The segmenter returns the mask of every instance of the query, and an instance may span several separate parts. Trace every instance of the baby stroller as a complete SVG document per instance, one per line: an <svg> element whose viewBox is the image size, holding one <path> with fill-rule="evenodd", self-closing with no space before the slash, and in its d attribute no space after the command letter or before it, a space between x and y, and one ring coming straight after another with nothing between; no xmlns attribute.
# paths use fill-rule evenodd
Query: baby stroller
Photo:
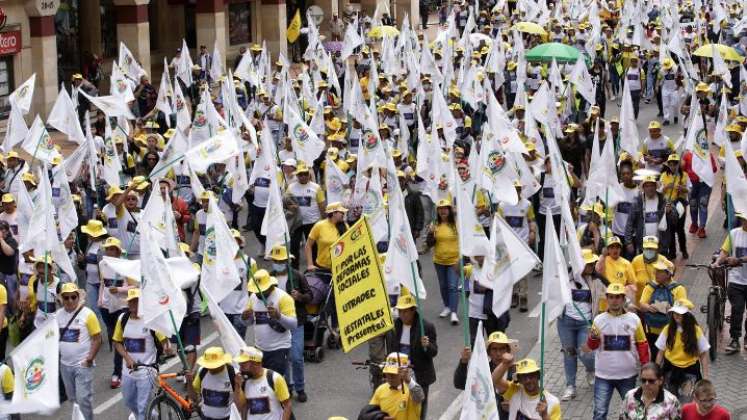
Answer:
<svg viewBox="0 0 747 420"><path fill-rule="evenodd" d="M331 273L322 271L306 271L305 276L312 292L312 301L306 305L307 317L304 327L304 358L306 362L318 363L322 361L324 356L324 350L323 345L325 332L329 332L326 339L328 349L340 349L339 331L332 326L332 318L336 311L331 283Z"/></svg>

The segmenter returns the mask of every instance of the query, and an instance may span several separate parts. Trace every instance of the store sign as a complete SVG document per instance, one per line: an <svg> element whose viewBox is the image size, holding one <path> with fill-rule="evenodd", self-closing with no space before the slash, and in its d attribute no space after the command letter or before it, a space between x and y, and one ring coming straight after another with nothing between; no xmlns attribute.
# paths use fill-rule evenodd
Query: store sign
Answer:
<svg viewBox="0 0 747 420"><path fill-rule="evenodd" d="M14 31L0 32L0 55L7 55L16 54L20 52L22 48L21 30L15 30Z"/></svg>

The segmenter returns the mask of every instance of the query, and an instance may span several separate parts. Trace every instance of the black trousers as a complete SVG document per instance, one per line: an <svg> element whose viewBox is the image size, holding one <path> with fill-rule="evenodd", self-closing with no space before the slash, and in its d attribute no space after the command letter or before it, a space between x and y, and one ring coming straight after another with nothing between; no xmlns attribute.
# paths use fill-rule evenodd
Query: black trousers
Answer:
<svg viewBox="0 0 747 420"><path fill-rule="evenodd" d="M679 245L679 250L682 255L687 254L687 250L685 228L685 221L687 212L686 210L682 217L678 218L676 225L672 231L672 237L669 245L668 256L669 260L674 260L676 257L676 253L677 245ZM684 206L686 209L688 203L683 200L679 200Z"/></svg>
<svg viewBox="0 0 747 420"><path fill-rule="evenodd" d="M294 269L299 269L300 252L300 245L303 238L307 238L310 232L313 227L314 223L299 226L291 233L290 242L290 253L295 257L292 261L292 265Z"/></svg>
<svg viewBox="0 0 747 420"><path fill-rule="evenodd" d="M630 92L634 111L634 115L637 120L639 113L639 105L641 97L641 90L631 90Z"/></svg>
<svg viewBox="0 0 747 420"><path fill-rule="evenodd" d="M539 240L538 248L539 256L540 260L543 260L545 231L546 219L546 215L536 212L536 218L538 229L537 236ZM554 225L557 232L560 227L561 223L561 215L559 214L557 215L552 215Z"/></svg>
<svg viewBox="0 0 747 420"><path fill-rule="evenodd" d="M747 285L729 283L727 290L727 296L731 306L730 325L729 332L732 339L739 339L742 335L742 328L745 308L747 304ZM744 327L747 331L747 320L745 320Z"/></svg>

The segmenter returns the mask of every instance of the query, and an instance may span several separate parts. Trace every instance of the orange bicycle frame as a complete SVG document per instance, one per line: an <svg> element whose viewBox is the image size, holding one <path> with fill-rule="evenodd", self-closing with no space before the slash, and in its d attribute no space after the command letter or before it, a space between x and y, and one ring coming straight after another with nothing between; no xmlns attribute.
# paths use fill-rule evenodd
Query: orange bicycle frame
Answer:
<svg viewBox="0 0 747 420"><path fill-rule="evenodd" d="M190 400L186 399L175 390L171 386L167 381L169 379L177 378L178 374L176 373L165 373L163 374L159 374L158 379L158 383L159 387L178 403L183 410L191 412L192 410L192 403Z"/></svg>

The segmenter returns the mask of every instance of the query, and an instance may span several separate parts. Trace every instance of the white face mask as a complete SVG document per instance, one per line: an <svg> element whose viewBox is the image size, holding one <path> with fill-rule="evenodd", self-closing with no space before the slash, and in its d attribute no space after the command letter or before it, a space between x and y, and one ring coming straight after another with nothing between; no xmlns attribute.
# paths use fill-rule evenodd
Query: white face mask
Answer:
<svg viewBox="0 0 747 420"><path fill-rule="evenodd" d="M647 249L643 251L643 253L644 259L649 260L649 261L654 259L656 256L658 251L650 249Z"/></svg>
<svg viewBox="0 0 747 420"><path fill-rule="evenodd" d="M273 262L272 265L272 270L275 272L282 272L286 270L287 266L285 263L277 263Z"/></svg>

